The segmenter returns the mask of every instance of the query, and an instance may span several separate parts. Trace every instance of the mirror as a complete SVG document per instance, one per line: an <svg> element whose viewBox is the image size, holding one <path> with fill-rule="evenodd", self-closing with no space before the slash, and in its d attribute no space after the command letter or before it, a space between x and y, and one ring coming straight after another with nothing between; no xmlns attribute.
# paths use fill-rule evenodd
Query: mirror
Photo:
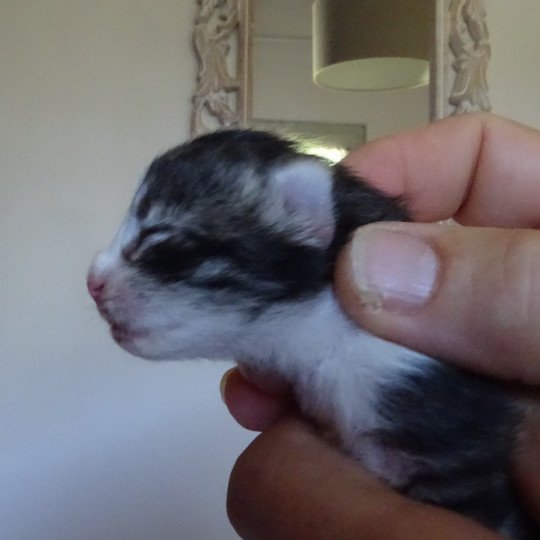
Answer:
<svg viewBox="0 0 540 540"><path fill-rule="evenodd" d="M333 133L339 133L340 125L345 132L358 125L358 139L349 141L355 146L365 141L391 132L426 123L429 119L429 90L428 85L410 90L366 92L339 90L320 87L313 82L312 61L312 0L253 0L252 51L252 123L257 127L272 126L265 121L289 121L290 130L294 132L298 122L303 122L306 128L311 121L316 129L312 134L307 130L302 135L318 137L326 123ZM332 147L339 147L338 137Z"/></svg>
<svg viewBox="0 0 540 540"><path fill-rule="evenodd" d="M311 13L313 0L197 0L197 11L194 29L194 45L198 62L197 87L193 100L192 134L196 135L219 127L236 126L252 126L295 131L320 138L327 128L327 138L343 148L390 133L425 123L430 119L477 110L491 110L487 94L486 71L490 56L485 10L482 0L433 0L434 15L429 86L405 90L367 92L332 90L315 86L312 77Z"/></svg>

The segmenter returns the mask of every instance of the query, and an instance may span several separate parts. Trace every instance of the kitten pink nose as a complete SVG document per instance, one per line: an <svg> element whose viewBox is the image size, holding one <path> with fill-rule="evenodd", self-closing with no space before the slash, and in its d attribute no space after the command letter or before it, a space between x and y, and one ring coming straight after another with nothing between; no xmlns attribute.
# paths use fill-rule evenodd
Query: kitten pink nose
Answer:
<svg viewBox="0 0 540 540"><path fill-rule="evenodd" d="M105 287L105 280L99 277L92 273L89 273L87 280L87 284L88 290L91 296L98 305L101 300L102 294Z"/></svg>

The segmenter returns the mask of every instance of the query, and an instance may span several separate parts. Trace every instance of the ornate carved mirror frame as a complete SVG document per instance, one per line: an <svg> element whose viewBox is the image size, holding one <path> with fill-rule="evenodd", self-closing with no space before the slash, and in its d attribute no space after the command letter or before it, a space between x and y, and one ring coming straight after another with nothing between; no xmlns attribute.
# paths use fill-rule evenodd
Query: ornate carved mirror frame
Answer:
<svg viewBox="0 0 540 540"><path fill-rule="evenodd" d="M251 38L252 0L196 0L196 12L193 30L193 44L197 61L196 87L192 100L191 133L194 136L220 128L249 125L251 104ZM432 120L452 115L476 111L490 111L486 73L491 53L483 0L433 0L436 5L436 15L433 52L431 67L430 115Z"/></svg>

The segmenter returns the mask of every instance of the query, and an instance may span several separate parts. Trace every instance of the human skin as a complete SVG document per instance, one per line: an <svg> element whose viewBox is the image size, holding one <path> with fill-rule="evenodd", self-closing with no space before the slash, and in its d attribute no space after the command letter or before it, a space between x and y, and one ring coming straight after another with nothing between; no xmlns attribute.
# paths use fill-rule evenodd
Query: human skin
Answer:
<svg viewBox="0 0 540 540"><path fill-rule="evenodd" d="M344 161L353 171L387 193L404 197L415 223L375 224L361 228L341 254L336 270L335 289L345 311L360 325L374 334L470 370L510 382L532 405L515 458L515 478L524 502L534 515L540 516L540 415L534 410L540 400L540 232L536 231L540 223L540 132L492 115L470 115L446 119L416 130L384 138L353 151ZM243 539L363 539L408 540L465 538L484 539L500 537L465 517L400 496L320 438L310 424L299 416L285 388L270 388L235 369L223 376L222 395L231 414L244 427L262 432L237 460L230 479L227 504L230 520ZM431 224L451 217L463 227ZM429 269L424 268L426 259L432 263Z"/></svg>

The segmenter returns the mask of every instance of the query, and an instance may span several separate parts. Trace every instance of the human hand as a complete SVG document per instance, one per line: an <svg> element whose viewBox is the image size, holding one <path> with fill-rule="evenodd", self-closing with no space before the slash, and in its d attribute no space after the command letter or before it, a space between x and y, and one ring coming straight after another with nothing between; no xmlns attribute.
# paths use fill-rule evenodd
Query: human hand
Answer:
<svg viewBox="0 0 540 540"><path fill-rule="evenodd" d="M478 115L445 119L415 131L388 137L360 148L345 159L347 166L389 194L404 196L415 221L429 222L451 218L466 227L422 223L376 224L361 228L342 254L336 272L336 292L348 314L370 332L435 357L444 358L460 366L531 387L532 401L538 401L540 380L540 233L535 230L540 222L540 133L494 116ZM406 499L377 481L359 466L319 439L308 424L297 418L285 394L268 393L247 382L236 370L228 374L223 389L224 399L234 417L245 427L264 431L240 457L231 476L228 505L231 521L244 538L321 538L400 538L498 538L495 534L456 514ZM516 476L525 499L536 515L540 516L540 423L531 414L523 447L517 456Z"/></svg>

